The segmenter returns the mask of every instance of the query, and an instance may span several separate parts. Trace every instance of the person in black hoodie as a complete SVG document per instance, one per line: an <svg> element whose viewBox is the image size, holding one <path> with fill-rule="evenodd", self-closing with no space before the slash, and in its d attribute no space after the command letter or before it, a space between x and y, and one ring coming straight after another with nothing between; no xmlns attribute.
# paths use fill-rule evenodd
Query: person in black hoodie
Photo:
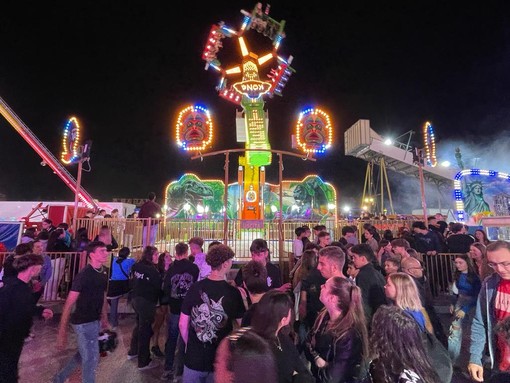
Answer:
<svg viewBox="0 0 510 383"><path fill-rule="evenodd" d="M39 274L44 261L42 256L33 254L27 254L25 255L15 256L12 265L16 272L16 276L9 277L4 280L0 292L0 382L11 383L18 382L18 364L25 338L28 336L33 322L33 316L36 315L45 319L50 319L53 315L52 311L41 306L36 306L32 293L32 289L29 283L31 279Z"/></svg>
<svg viewBox="0 0 510 383"><path fill-rule="evenodd" d="M131 272L133 280L132 298L132 302L136 315L136 324L133 330L132 337L128 354L128 359L132 359L138 356L138 370L145 370L157 367L158 363L150 358L150 340L153 334L152 326L155 316L156 306L160 297L162 292L161 287L162 285L161 276L156 266L159 255L157 248L148 245L144 250L140 260L132 267Z"/></svg>
<svg viewBox="0 0 510 383"><path fill-rule="evenodd" d="M356 285L361 289L366 320L368 325L370 325L372 316L377 310L379 306L386 303L386 297L384 291L385 279L380 271L376 270L373 264L375 256L373 251L368 244L361 244L353 246L350 250L352 254L352 259L355 267L359 269L359 272L356 278Z"/></svg>

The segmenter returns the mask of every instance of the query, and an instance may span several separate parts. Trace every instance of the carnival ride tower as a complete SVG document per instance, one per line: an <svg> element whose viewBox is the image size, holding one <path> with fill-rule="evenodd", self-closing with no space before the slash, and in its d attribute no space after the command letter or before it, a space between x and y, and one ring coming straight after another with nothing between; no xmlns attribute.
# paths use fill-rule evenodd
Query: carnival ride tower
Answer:
<svg viewBox="0 0 510 383"><path fill-rule="evenodd" d="M268 122L265 110L265 103L264 98L268 97L272 98L275 94L281 96L282 91L294 69L290 67L292 56L285 59L278 55L278 50L285 35L284 30L285 21L277 21L269 17L269 4L262 12L262 6L259 2L252 12L240 11L245 16L238 32L225 26L223 22L212 26L202 57L206 62L206 69L214 69L222 75L217 88L220 96L242 107L242 113L238 113L237 123L238 131L237 137L239 142L245 142L245 155L240 157L238 176L240 184L241 194L239 211L241 219L259 220L264 218L264 208L261 201L262 187L264 183L265 166L270 165L272 156L268 135ZM241 62L228 68L223 68L218 58L218 53L223 46L222 41L225 37L237 39L241 55ZM249 30L254 30L270 39L273 47L271 51L263 54L258 54L249 50L249 45L245 33ZM269 64L275 62L277 66L267 69Z"/></svg>

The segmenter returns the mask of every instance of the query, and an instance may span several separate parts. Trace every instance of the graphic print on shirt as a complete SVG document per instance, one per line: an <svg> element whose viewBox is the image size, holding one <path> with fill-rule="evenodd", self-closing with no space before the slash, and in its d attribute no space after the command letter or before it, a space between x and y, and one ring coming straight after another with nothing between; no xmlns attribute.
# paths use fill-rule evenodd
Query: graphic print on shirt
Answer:
<svg viewBox="0 0 510 383"><path fill-rule="evenodd" d="M171 279L171 292L170 294L171 298L178 299L184 298L193 283L193 276L188 273L183 273L181 274L175 274Z"/></svg>
<svg viewBox="0 0 510 383"><path fill-rule="evenodd" d="M208 295L202 291L200 295L203 303L198 306L193 306L191 314L191 324L199 340L204 343L208 342L213 344L213 340L217 337L217 332L226 325L228 317L222 305L222 301L224 297L222 297L216 302L208 297Z"/></svg>
<svg viewBox="0 0 510 383"><path fill-rule="evenodd" d="M399 382L402 383L418 383L422 382L422 379L415 372L410 370L404 369L399 378Z"/></svg>

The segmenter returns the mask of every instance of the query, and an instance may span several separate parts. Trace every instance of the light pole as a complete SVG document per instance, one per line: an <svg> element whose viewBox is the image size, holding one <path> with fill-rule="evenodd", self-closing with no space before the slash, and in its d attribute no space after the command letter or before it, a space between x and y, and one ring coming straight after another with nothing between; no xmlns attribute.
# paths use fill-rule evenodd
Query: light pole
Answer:
<svg viewBox="0 0 510 383"><path fill-rule="evenodd" d="M423 212L424 221L426 224L427 220L427 209L425 196L424 183L423 165L424 157L424 151L425 150L416 148L416 154L414 157L414 162L418 167L419 177L421 196L421 200Z"/></svg>
<svg viewBox="0 0 510 383"><path fill-rule="evenodd" d="M81 186L81 182L83 163L84 161L88 161L90 158L90 151L92 143L91 141L87 141L84 145L80 147L80 154L78 162L78 169L76 186L75 191L75 195L73 215L72 226L72 232L75 237L76 235L76 229L78 214L78 210L79 198Z"/></svg>

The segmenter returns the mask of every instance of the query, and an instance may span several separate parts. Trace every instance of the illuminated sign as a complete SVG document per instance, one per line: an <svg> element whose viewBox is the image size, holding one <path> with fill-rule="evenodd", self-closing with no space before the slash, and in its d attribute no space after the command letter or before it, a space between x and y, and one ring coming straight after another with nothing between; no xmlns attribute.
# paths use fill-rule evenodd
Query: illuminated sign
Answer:
<svg viewBox="0 0 510 383"><path fill-rule="evenodd" d="M265 114L262 105L258 106L254 106L249 109L246 109L245 114L245 120L247 136L247 143L246 147L249 149L264 149L268 150L271 149L265 125ZM248 151L246 155L248 165L257 166L265 166L270 164L272 156L271 152L266 152Z"/></svg>
<svg viewBox="0 0 510 383"><path fill-rule="evenodd" d="M237 92L254 99L260 97L264 94L268 92L271 88L272 84L268 82L264 82L256 80L251 80L247 81L239 82L232 85Z"/></svg>

